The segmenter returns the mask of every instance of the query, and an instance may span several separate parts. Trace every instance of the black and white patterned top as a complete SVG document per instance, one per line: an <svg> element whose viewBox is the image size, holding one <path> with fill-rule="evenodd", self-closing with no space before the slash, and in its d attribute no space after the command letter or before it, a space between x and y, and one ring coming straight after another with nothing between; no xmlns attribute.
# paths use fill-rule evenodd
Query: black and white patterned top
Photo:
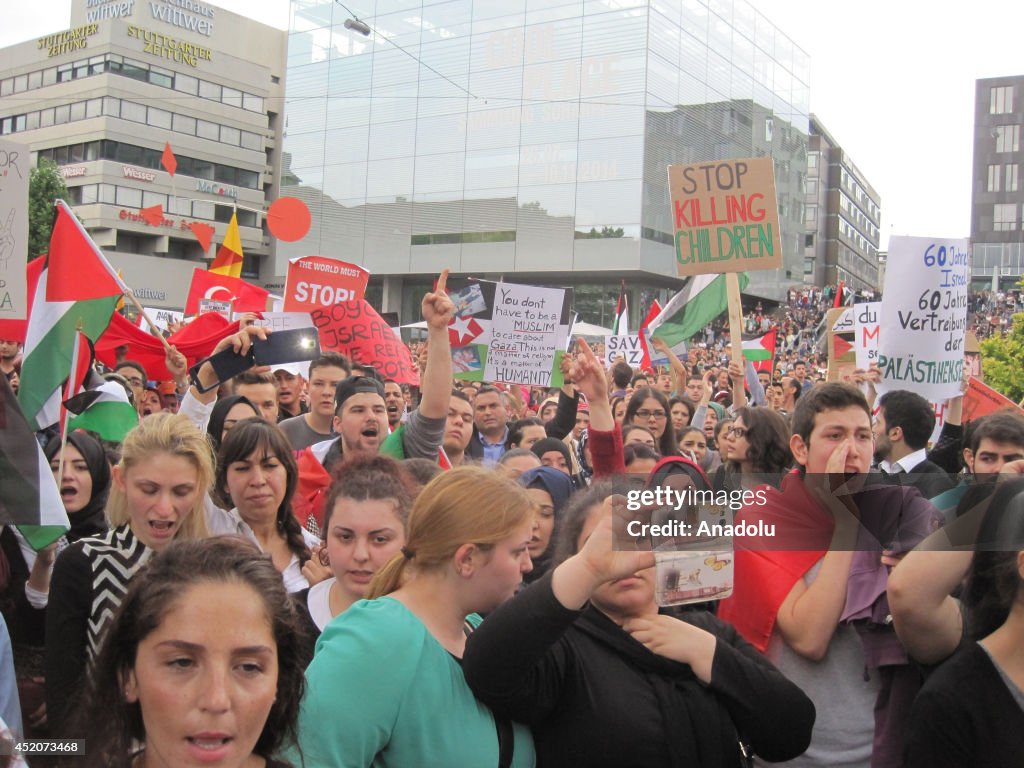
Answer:
<svg viewBox="0 0 1024 768"><path fill-rule="evenodd" d="M88 665L98 652L104 631L122 602L132 578L153 553L132 532L129 525L125 524L102 535L83 539L65 549L57 558L52 576L46 623L46 666L48 719L52 726L68 726L68 717L74 713L73 703L83 686ZM59 728L54 732L64 734L65 730Z"/></svg>

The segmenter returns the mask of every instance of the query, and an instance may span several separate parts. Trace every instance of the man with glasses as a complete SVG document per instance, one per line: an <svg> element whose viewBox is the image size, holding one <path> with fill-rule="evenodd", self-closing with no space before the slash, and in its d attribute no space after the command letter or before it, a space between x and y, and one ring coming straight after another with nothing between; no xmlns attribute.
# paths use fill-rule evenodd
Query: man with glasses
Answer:
<svg viewBox="0 0 1024 768"><path fill-rule="evenodd" d="M133 403L137 409L141 412L143 395L148 379L147 373L142 364L136 361L128 360L123 360L113 371L122 377L129 385L131 389L133 397Z"/></svg>

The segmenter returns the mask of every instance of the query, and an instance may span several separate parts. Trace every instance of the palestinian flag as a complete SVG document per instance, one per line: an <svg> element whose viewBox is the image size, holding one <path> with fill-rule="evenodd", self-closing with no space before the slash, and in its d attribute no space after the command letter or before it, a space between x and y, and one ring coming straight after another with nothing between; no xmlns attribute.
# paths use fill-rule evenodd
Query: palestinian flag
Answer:
<svg viewBox="0 0 1024 768"><path fill-rule="evenodd" d="M613 335L629 335L628 324L628 299L625 286L624 281L620 281L620 293L617 302L615 317L613 327Z"/></svg>
<svg viewBox="0 0 1024 768"><path fill-rule="evenodd" d="M49 254L36 267L39 271L33 291L29 295L29 318L26 334L19 400L25 417L34 430L42 429L58 422L60 416L61 390L72 369L69 352L74 348L76 331L80 330L90 340L95 341L107 328L116 304L128 290L63 200L58 200L56 218L51 237Z"/></svg>
<svg viewBox="0 0 1024 768"><path fill-rule="evenodd" d="M64 405L72 416L68 424L68 430L82 429L93 432L105 440L119 443L123 441L128 432L138 425L138 413L129 401L124 387L116 381L107 381L97 388L83 392L66 401Z"/></svg>
<svg viewBox="0 0 1024 768"><path fill-rule="evenodd" d="M724 274L706 274L693 276L679 293L668 302L656 318L649 323L648 328L651 337L664 339L670 347L674 347L681 342L685 342L700 332L712 321L728 309L726 279ZM738 278L741 291L745 288L750 280L745 273L740 273Z"/></svg>
<svg viewBox="0 0 1024 768"><path fill-rule="evenodd" d="M53 541L71 527L53 474L31 427L25 418L5 377L0 376L0 488L4 489L0 497L0 524L16 524L35 549Z"/></svg>
<svg viewBox="0 0 1024 768"><path fill-rule="evenodd" d="M243 255L237 220L237 212L233 212L222 244L209 268L210 272L240 279L243 260Z"/></svg>
<svg viewBox="0 0 1024 768"><path fill-rule="evenodd" d="M379 452L400 461L406 459L404 447L403 437L406 426L403 422L392 432L388 436L382 444ZM442 470L447 470L452 468L452 464L442 446L438 446L438 451L437 462Z"/></svg>
<svg viewBox="0 0 1024 768"><path fill-rule="evenodd" d="M77 394L80 390L84 389L93 363L93 350L87 337L81 331L76 331L71 354L71 366L68 378L64 383L61 400L65 402ZM66 434L69 414L63 407L60 416L61 433Z"/></svg>
<svg viewBox="0 0 1024 768"><path fill-rule="evenodd" d="M773 359L775 355L776 343L776 328L759 337L742 341L743 354L745 359L753 362L755 370L771 372Z"/></svg>

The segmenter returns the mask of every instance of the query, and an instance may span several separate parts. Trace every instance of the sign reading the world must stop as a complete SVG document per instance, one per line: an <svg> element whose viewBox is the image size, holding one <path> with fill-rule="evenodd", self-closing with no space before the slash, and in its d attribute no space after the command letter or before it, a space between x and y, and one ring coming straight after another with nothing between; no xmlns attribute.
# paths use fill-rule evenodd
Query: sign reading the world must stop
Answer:
<svg viewBox="0 0 1024 768"><path fill-rule="evenodd" d="M309 312L315 309L329 307L343 302L358 301L363 299L370 272L359 266L323 256L307 256L289 260L285 289L284 308L286 312L296 311Z"/></svg>
<svg viewBox="0 0 1024 768"><path fill-rule="evenodd" d="M667 167L671 198L677 267L679 275L690 275L776 269L783 266L773 161L770 157L743 159L733 159Z"/></svg>

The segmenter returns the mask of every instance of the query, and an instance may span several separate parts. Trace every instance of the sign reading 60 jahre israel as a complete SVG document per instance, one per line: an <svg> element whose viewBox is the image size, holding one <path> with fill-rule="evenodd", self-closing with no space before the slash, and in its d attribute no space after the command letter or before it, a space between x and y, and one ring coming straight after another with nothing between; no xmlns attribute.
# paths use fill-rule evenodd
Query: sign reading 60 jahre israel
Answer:
<svg viewBox="0 0 1024 768"><path fill-rule="evenodd" d="M674 224L677 267L679 275L689 275L775 269L783 266L773 163L771 157L703 162L695 164L668 166L668 174Z"/></svg>

